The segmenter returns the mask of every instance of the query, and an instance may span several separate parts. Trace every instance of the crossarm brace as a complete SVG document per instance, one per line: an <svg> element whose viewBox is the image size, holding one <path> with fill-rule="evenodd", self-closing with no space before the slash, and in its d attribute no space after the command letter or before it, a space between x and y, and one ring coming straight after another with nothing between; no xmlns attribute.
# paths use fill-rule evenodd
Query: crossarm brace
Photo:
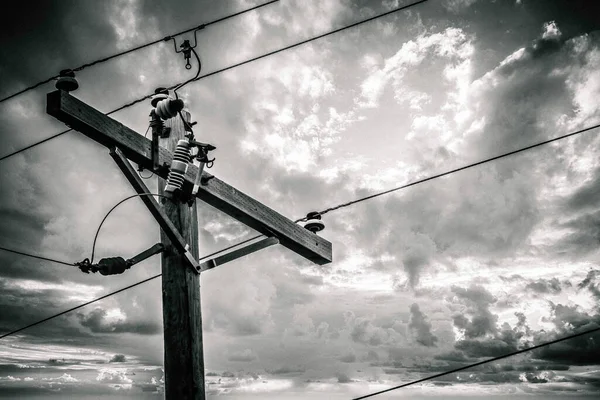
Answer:
<svg viewBox="0 0 600 400"><path fill-rule="evenodd" d="M280 244L319 265L330 263L332 259L332 243L308 230L265 205L208 173L203 171L199 188L196 197L266 236L274 234L279 238ZM67 93L60 90L48 94L47 112L67 125L109 148L117 146L129 160L148 170L153 169L152 148L150 140ZM191 193L198 173L198 166L189 165L185 175L185 180L182 190L187 193ZM159 166L172 164L173 154L163 147L159 146ZM168 168L160 168L155 173L163 179L167 178Z"/></svg>
<svg viewBox="0 0 600 400"><path fill-rule="evenodd" d="M198 262L193 256L190 251L190 247L156 201L152 196L139 196L159 224L175 248L182 254L183 254L190 265L196 273L200 273L200 266ZM110 149L110 154L118 166L137 193L141 194L146 193L150 193L147 187L133 168L129 163L127 159L118 148L114 147Z"/></svg>
<svg viewBox="0 0 600 400"><path fill-rule="evenodd" d="M202 262L200 265L201 272L214 268L218 266L242 257L275 244L279 244L279 240L275 237L268 237L264 239L236 250L230 252L218 257Z"/></svg>

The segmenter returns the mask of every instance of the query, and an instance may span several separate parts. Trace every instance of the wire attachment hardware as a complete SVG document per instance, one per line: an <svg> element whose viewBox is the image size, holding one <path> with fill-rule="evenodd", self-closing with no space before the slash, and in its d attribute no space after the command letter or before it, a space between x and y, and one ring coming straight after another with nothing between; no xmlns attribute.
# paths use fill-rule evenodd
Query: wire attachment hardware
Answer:
<svg viewBox="0 0 600 400"><path fill-rule="evenodd" d="M197 36L196 34L198 30L204 29L205 25L201 25L194 30L194 43L195 44L191 45L189 40L184 40L180 45L181 50L178 50L175 38L173 37L166 37L165 39L173 39L174 48L176 53L183 53L186 63L185 68L189 70L193 67L190 63L191 54L193 49L197 46Z"/></svg>
<svg viewBox="0 0 600 400"><path fill-rule="evenodd" d="M315 211L316 212L309 212L306 217L307 220L304 225L304 228L316 234L317 232L322 231L325 227L324 223L321 220L321 215L320 213Z"/></svg>
<svg viewBox="0 0 600 400"><path fill-rule="evenodd" d="M60 71L58 79L55 86L58 90L62 90L68 92L74 91L74 90L78 89L79 85L75 77L75 73L71 69L66 69Z"/></svg>
<svg viewBox="0 0 600 400"><path fill-rule="evenodd" d="M166 247L162 243L158 243L130 259L125 260L123 257L110 257L101 259L97 264L91 264L89 259L87 258L80 262L74 264L83 272L87 274L99 272L101 274L106 276L111 275L121 274L134 265L156 254L166 251Z"/></svg>
<svg viewBox="0 0 600 400"><path fill-rule="evenodd" d="M210 144L198 142L193 140L189 140L191 145L197 147L198 151L195 157L195 160L198 161L198 172L196 176L192 192L193 197L198 193L200 185L206 185L208 182L208 180L202 178L204 167L208 168L212 168L215 158L211 159L208 158L208 152L216 149L216 147Z"/></svg>

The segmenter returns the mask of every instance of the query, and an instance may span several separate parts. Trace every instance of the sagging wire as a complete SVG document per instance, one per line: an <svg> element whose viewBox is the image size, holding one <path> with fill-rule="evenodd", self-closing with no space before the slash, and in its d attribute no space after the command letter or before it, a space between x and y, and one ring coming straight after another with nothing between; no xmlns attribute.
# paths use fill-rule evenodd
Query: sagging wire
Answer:
<svg viewBox="0 0 600 400"><path fill-rule="evenodd" d="M521 354L554 344L569 340L586 335L592 334L600 331L600 328L596 328L562 337L551 341L545 342L535 346L529 347L516 351L492 358L475 363L444 372L406 383L354 398L351 400L361 400L372 397L395 390L413 385L431 380L454 373L459 372L482 365Z"/></svg>
<svg viewBox="0 0 600 400"><path fill-rule="evenodd" d="M177 91L182 88L186 85L197 80L200 74L202 67L200 58L194 48L196 44L192 47L190 49L196 59L198 64L198 68L196 73L194 77L178 85L172 89L176 99L180 99L179 98ZM181 113L181 111L177 111L183 123L186 130L191 133L190 139L194 139L193 131L191 125L185 119Z"/></svg>
<svg viewBox="0 0 600 400"><path fill-rule="evenodd" d="M7 248L0 246L0 250L6 251L25 256L38 259L45 261L48 261L56 263L66 265L71 267L75 264L67 262L50 258L31 254L16 250Z"/></svg>
<svg viewBox="0 0 600 400"><path fill-rule="evenodd" d="M107 57L101 58L96 60L71 69L72 71L77 72L100 63L103 63L112 59L137 51L156 44L174 39L175 36L179 36L189 32L194 31L194 35L199 30L201 30L209 26L237 16L271 4L280 1L278 0L272 0L265 3L261 4L255 6L224 17L175 33L129 49L112 55ZM0 103L1 103L54 80L58 78L61 75L55 75L0 99Z"/></svg>
<svg viewBox="0 0 600 400"><path fill-rule="evenodd" d="M93 264L95 252L96 243L99 235L100 230L102 226L110 214L120 205L126 201L136 197L147 196L155 196L163 198L169 198L166 196L161 194L151 193L142 193L138 194L134 194L123 199L113 206L107 213L102 220L96 232L93 243L91 255L90 259L84 259L83 263Z"/></svg>
<svg viewBox="0 0 600 400"><path fill-rule="evenodd" d="M279 49L265 53L223 68L219 69L198 77L194 80L198 81L251 63L259 60L282 52L287 51L334 34L375 20L412 7L425 2L429 0L419 0L413 3L395 8L391 10L357 22L313 37ZM68 128L67 130L57 133L49 137L8 154L0 157L0 162L53 139L73 130ZM110 115L117 112L135 105L151 98L155 94L153 93L124 104L117 108L105 114ZM170 90L183 84L179 83L165 89Z"/></svg>

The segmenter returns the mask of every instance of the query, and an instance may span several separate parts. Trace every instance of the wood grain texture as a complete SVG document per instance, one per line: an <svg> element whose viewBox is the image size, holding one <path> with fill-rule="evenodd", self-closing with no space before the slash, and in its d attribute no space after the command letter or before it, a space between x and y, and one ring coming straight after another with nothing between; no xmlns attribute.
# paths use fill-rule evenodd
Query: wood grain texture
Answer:
<svg viewBox="0 0 600 400"><path fill-rule="evenodd" d="M160 225L165 234L176 249L180 252L184 252L187 243L178 230L165 213L153 196L140 196L140 198ZM110 149L110 155L123 173L134 189L138 194L147 193L151 193L138 174L129 163L122 152L117 147Z"/></svg>
<svg viewBox="0 0 600 400"><path fill-rule="evenodd" d="M200 276L188 266L187 261L183 255L172 252L162 255L162 286L163 302L165 393L166 400L205 400L203 344L200 289ZM198 220L196 204L191 206L166 200L162 206L165 213L182 235L184 240L190 244L192 254L197 260L199 256L198 241ZM172 129L170 138L160 140L165 148L174 150L178 140L184 136L184 128L181 119L177 118L167 122ZM165 179L159 179L159 193L164 194ZM169 243L169 237L161 230L161 240L165 243Z"/></svg>
<svg viewBox="0 0 600 400"><path fill-rule="evenodd" d="M332 262L332 247L330 242L307 230L263 204L204 171L203 178L209 182L201 187L196 197L267 236L275 235L285 247L320 265ZM47 103L47 112L77 131L110 148L116 146L120 148L128 159L150 170L152 169L151 152L151 141L127 127L63 91L56 91L48 94ZM190 193L198 168L191 164L187 171L184 189ZM159 150L159 163L170 165L173 153L161 146ZM166 173L160 172L159 176L166 179Z"/></svg>

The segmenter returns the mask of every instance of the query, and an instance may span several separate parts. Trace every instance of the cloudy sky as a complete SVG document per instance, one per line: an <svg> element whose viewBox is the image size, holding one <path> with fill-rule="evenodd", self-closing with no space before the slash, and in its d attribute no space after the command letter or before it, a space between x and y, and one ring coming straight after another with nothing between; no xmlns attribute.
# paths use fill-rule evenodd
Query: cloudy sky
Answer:
<svg viewBox="0 0 600 400"><path fill-rule="evenodd" d="M202 298L208 398L253 399L347 399L600 325L600 205L599 131L589 133L324 215L323 237L332 242L334 262L318 267L278 245L202 274ZM291 218L595 124L600 120L600 38L597 6L591 1L501 0L432 0L411 9L192 84L181 91L196 125L197 139L217 145L214 175ZM163 349L160 280L153 281L0 341L0 398L161 398ZM95 230L107 210L133 192L103 147L74 131L0 163L0 242L2 246L73 262L89 257ZM17 2L1 33L0 98L57 72L255 5L260 1L94 1ZM600 335L583 337L538 351L380 396L384 398L504 398L593 397L600 392ZM397 0L285 0L201 31L197 46L206 73L405 4ZM117 276L84 275L74 268L0 252L0 334L159 273L161 259L154 257ZM193 76L170 43L163 43L79 72L76 97L105 112L153 91ZM49 84L0 105L2 156L66 128L45 112L45 93L55 89ZM139 200L131 200L112 214L100 234L96 256L132 256L159 241L159 227ZM199 204L200 248L203 255L254 235L250 229L204 204ZM151 105L147 102L116 113L113 117L143 135Z"/></svg>

